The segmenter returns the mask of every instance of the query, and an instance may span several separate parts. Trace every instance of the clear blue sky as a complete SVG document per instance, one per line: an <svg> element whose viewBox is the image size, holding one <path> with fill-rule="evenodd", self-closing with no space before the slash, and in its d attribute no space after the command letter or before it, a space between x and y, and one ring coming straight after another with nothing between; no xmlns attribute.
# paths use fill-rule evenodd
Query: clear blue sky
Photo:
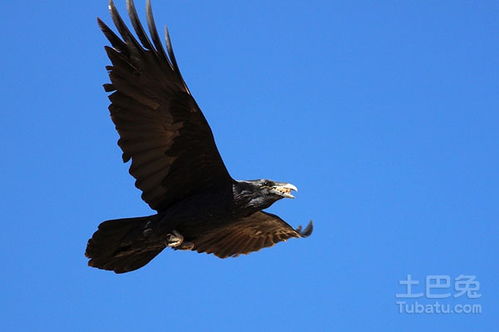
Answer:
<svg viewBox="0 0 499 332"><path fill-rule="evenodd" d="M499 242L499 2L483 0L416 1L205 1L155 0L153 5L158 26L168 24L183 75L209 121L223 157L233 177L250 179L264 177L293 183L300 188L297 199L280 201L269 209L295 226L314 219L316 230L311 238L291 241L241 258L223 260L204 254L165 251L143 269L122 276L88 267L83 255L87 240L102 220L151 214L120 158L116 133L107 113L108 98L100 85L107 82L105 40L96 25L96 16L110 22L106 1L26 1L0 2L2 41L0 90L2 96L0 141L2 183L0 249L1 329L5 331L158 331L189 330L244 331L264 330L375 331L494 331L499 325ZM399 314L395 294L404 292L399 282L409 274L422 281L427 275L475 275L481 286L479 299L446 298L442 304L481 304L482 314ZM143 1L137 1L138 11L143 14ZM123 13L124 2L118 0L117 6Z"/></svg>

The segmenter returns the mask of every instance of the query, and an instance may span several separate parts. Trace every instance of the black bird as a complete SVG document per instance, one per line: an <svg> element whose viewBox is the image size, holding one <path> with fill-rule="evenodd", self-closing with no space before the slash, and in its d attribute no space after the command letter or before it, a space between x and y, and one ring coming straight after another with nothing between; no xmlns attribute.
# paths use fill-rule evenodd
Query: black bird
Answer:
<svg viewBox="0 0 499 332"><path fill-rule="evenodd" d="M112 0L109 7L113 21L121 38L98 18L98 24L113 47L104 47L113 66L107 66L111 83L103 85L106 92L111 92L109 111L120 137L118 144L123 152L123 162L131 161L130 173L136 180L135 184L142 192L142 198L157 214L144 217L119 219L102 222L87 244L86 255L89 259L89 266L121 273L138 269L146 264L167 247L184 250L212 253L221 258L231 257L249 253L288 239L307 237L312 233L312 222L303 231L300 226L295 230L278 216L262 211L281 198L293 198L291 191L298 189L292 184L262 179L258 180L238 181L231 178L217 149L211 129L181 75L173 51L169 35L166 30L166 53L163 47L154 23L150 1L146 2L147 21L150 39L141 24L132 0L127 1L127 10L138 41L123 22Z"/></svg>

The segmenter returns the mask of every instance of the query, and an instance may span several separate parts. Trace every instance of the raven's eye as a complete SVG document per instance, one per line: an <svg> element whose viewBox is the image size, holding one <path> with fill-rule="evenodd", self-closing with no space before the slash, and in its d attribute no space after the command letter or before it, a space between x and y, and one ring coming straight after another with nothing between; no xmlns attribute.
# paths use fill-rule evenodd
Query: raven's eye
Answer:
<svg viewBox="0 0 499 332"><path fill-rule="evenodd" d="M271 181L267 180L266 180L262 183L262 187L263 186L269 187L273 185L273 183Z"/></svg>

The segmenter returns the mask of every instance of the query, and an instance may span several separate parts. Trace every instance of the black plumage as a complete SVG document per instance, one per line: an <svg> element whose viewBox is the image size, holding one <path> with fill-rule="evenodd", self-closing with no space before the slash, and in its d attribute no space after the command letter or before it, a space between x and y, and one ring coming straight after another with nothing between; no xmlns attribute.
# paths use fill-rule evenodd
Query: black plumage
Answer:
<svg viewBox="0 0 499 332"><path fill-rule="evenodd" d="M163 47L156 29L149 0L146 4L147 20L150 39L140 22L132 0L127 0L127 9L138 41L123 21L111 0L109 6L112 18L120 37L98 18L98 24L113 47L104 47L112 65L107 67L111 83L103 85L106 92L111 92L109 111L120 137L118 144L123 152L123 162L131 161L130 173L136 180L135 184L142 192L142 198L157 214L151 216L104 221L88 242L86 252L90 266L122 273L137 269L146 264L166 247L210 253L222 258L246 254L294 237L298 238L310 235L312 231L311 222L304 231L293 228L277 216L261 211L280 199L286 197L292 198L291 191L297 189L293 185L269 180L235 181L229 174L217 149L212 132L205 118L182 78L173 51L168 31L166 34L166 53Z"/></svg>

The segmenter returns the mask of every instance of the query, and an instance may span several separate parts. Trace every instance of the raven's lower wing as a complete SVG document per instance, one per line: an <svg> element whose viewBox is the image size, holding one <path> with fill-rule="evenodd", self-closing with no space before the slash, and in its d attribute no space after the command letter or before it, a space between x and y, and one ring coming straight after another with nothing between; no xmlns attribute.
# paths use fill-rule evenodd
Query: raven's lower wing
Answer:
<svg viewBox="0 0 499 332"><path fill-rule="evenodd" d="M166 36L167 53L165 52L156 30L149 1L147 3L147 20L152 42L143 28L137 16L133 1L127 1L129 15L138 39L134 37L121 18L111 0L109 6L114 23L120 36L116 34L99 19L99 25L112 46L105 49L113 65L107 67L111 83L105 85L106 91L111 92L109 109L113 121L120 136L118 143L123 151L124 162L131 160L130 172L136 179L136 185L143 193L142 197L154 210L162 210L173 202L199 191L211 191L221 186L230 192L232 180L226 169L216 146L210 127L182 78L175 59L168 34Z"/></svg>
<svg viewBox="0 0 499 332"><path fill-rule="evenodd" d="M227 226L219 228L201 235L193 241L195 246L193 250L200 252L212 253L221 258L234 257L240 254L247 254L261 249L266 247L270 247L279 242L292 238L300 238L309 236L314 228L311 221L303 231L299 226L296 230L279 217L272 214L261 211L239 220Z"/></svg>

